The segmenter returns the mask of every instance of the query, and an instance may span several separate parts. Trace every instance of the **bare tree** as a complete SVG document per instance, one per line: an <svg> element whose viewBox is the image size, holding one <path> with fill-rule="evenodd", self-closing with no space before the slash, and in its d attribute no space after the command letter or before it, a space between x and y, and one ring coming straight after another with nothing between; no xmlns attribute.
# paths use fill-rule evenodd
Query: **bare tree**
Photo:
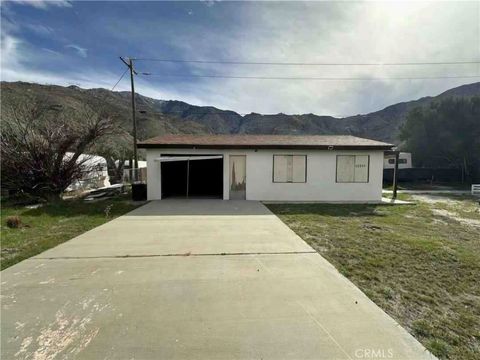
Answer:
<svg viewBox="0 0 480 360"><path fill-rule="evenodd" d="M1 155L2 179L2 188L22 190L27 193L45 198L50 200L59 198L63 191L74 181L81 179L86 169L88 158L80 155L88 152L96 141L105 136L117 132L113 120L107 116L97 113L85 106L74 109L64 109L60 106L37 100L30 104L10 104L2 109Z"/></svg>

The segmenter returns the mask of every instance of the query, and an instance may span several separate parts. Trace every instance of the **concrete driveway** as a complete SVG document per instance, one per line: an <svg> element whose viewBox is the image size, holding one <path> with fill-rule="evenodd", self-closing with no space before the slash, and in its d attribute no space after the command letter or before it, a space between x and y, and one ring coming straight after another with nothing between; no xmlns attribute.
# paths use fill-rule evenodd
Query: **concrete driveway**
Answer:
<svg viewBox="0 0 480 360"><path fill-rule="evenodd" d="M415 359L431 358L430 354L411 336L260 203L243 201L201 200L174 200L153 202L26 261L1 272L2 289L1 354L3 359L264 359Z"/></svg>

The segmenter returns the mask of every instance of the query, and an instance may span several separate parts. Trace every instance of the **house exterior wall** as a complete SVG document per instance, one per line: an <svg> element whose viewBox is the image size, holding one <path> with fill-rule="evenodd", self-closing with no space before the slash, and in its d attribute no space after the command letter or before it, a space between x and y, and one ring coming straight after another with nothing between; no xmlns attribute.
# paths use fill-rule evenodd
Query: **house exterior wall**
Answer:
<svg viewBox="0 0 480 360"><path fill-rule="evenodd" d="M196 154L223 155L224 167L224 194L223 198L228 201L229 195L229 155L246 155L246 200L275 201L301 201L338 202L380 202L382 195L383 165L384 153L380 150L350 150L346 151L334 150L281 150L261 149L257 150L203 149L175 149L147 149L147 159L148 167L147 182L148 200L161 200L161 169L160 162L153 160L164 154ZM306 183L273 183L273 155L307 155ZM369 155L369 181L365 183L336 183L336 173L337 155Z"/></svg>

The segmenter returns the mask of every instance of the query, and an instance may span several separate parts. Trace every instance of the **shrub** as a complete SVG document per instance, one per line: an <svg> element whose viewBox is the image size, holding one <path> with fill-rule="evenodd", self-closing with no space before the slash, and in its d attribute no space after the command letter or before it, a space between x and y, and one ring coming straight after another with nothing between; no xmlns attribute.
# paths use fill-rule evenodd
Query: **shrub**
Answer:
<svg viewBox="0 0 480 360"><path fill-rule="evenodd" d="M448 358L449 351L449 347L447 343L444 341L440 339L433 339L427 343L427 347L433 354L434 355L441 358Z"/></svg>
<svg viewBox="0 0 480 360"><path fill-rule="evenodd" d="M385 287L381 290L385 298L385 299L390 300L394 298L395 294L393 289L389 287Z"/></svg>
<svg viewBox="0 0 480 360"><path fill-rule="evenodd" d="M21 225L21 220L19 216L8 216L6 219L6 223L9 228L19 228Z"/></svg>
<svg viewBox="0 0 480 360"><path fill-rule="evenodd" d="M105 213L105 217L108 218L110 217L111 210L113 206L113 204L111 204L107 206L104 211Z"/></svg>
<svg viewBox="0 0 480 360"><path fill-rule="evenodd" d="M432 336L432 329L429 323L422 319L417 320L413 321L412 326L413 330L415 334L420 336L427 337Z"/></svg>

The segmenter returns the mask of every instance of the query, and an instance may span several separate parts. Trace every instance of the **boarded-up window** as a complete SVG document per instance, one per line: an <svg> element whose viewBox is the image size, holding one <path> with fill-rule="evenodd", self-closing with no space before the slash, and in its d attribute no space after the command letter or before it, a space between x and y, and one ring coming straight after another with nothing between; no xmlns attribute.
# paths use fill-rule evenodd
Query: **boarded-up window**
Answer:
<svg viewBox="0 0 480 360"><path fill-rule="evenodd" d="M369 155L338 155L337 158L336 181L340 183L350 183L354 182L365 183L369 181Z"/></svg>
<svg viewBox="0 0 480 360"><path fill-rule="evenodd" d="M273 182L281 182L302 183L306 182L306 155L274 155L273 160Z"/></svg>

